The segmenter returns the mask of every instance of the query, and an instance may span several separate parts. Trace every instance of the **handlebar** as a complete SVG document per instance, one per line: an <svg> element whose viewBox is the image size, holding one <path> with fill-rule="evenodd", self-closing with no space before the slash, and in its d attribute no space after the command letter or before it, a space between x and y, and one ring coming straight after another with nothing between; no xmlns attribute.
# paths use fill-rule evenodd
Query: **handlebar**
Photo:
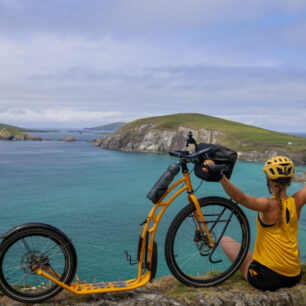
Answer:
<svg viewBox="0 0 306 306"><path fill-rule="evenodd" d="M210 148L205 148L205 149L192 153L191 153L188 151L178 151L172 150L174 151L169 151L169 155L172 156L179 157L177 158L183 159L187 161L193 162L195 159L204 154L210 151L212 149Z"/></svg>

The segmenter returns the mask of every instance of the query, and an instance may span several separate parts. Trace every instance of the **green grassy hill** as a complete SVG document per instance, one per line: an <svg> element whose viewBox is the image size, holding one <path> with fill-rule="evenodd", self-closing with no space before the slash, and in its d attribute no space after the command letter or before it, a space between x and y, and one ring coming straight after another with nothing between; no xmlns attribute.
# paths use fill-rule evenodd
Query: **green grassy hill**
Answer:
<svg viewBox="0 0 306 306"><path fill-rule="evenodd" d="M113 123L112 123L104 125L94 127L90 128L88 128L86 129L93 130L117 130L122 127L122 126L126 124L125 122L115 122Z"/></svg>
<svg viewBox="0 0 306 306"><path fill-rule="evenodd" d="M123 126L117 133L123 134L129 130L138 126L151 123L153 124L152 129L165 129L174 130L181 126L187 127L193 129L203 128L223 131L224 133L217 141L234 149L251 150L257 149L260 150L270 145L275 146L288 147L292 151L306 149L306 138L286 134L256 127L237 122L201 114L191 113L183 113L181 114L177 114L138 119Z"/></svg>
<svg viewBox="0 0 306 306"><path fill-rule="evenodd" d="M28 129L23 128L11 125L0 123L0 130L4 128L16 130L20 132L38 132L38 130Z"/></svg>
<svg viewBox="0 0 306 306"><path fill-rule="evenodd" d="M16 129L12 127L6 127L5 130L12 135L17 138L26 138L27 134ZM1 126L0 128L0 132L2 130Z"/></svg>

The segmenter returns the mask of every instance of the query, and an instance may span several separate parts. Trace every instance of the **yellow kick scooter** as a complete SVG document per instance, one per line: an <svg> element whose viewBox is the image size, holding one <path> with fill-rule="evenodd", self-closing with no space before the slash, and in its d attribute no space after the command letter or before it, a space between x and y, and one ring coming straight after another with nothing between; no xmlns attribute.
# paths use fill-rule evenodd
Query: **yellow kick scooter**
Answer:
<svg viewBox="0 0 306 306"><path fill-rule="evenodd" d="M193 154L186 151L170 151L170 155L179 158L179 162L170 165L167 170L160 178L147 195L154 205L146 219L141 225L142 229L138 246L137 259L132 259L128 252L124 252L130 264L138 264L138 274L136 278L124 281L114 282L100 282L92 284L80 282L76 274L77 264L77 255L71 240L60 230L50 225L41 223L30 223L17 226L0 236L3 240L0 245L0 288L2 292L11 298L24 303L36 303L44 301L54 296L64 289L77 294L94 294L130 290L143 286L155 277L157 266L157 245L154 239L157 227L164 213L171 203L183 192L187 193L188 205L179 212L170 225L165 242L165 256L169 269L177 279L189 286L204 287L217 285L227 279L237 270L247 254L250 241L250 233L248 221L242 210L232 200L219 197L205 197L198 200L194 193L187 164L194 163L196 176L208 181L214 181L213 177L201 170L205 159L213 159L217 167L225 168L224 174L230 178L237 155L224 146L197 144L189 132L186 147L190 144L195 144L197 150ZM240 243L241 247L235 260L231 262L224 253L219 243L222 237L228 234ZM182 177L170 185L181 169Z"/></svg>

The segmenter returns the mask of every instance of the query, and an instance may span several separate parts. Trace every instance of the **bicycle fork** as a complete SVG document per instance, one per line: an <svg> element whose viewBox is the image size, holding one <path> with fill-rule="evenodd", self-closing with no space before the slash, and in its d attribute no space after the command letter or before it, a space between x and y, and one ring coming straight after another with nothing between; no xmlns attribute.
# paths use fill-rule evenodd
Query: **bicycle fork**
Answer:
<svg viewBox="0 0 306 306"><path fill-rule="evenodd" d="M189 202L194 205L196 209L193 213L195 218L198 229L199 235L199 240L203 239L203 237L207 240L208 244L208 247L212 249L209 255L209 261L214 264L221 262L223 260L213 260L212 257L222 238L228 226L231 221L233 215L238 204L237 202L236 204L227 220L221 220L222 217L225 211L225 207L223 210L218 216L216 220L212 221L205 221L205 219L200 205L197 199L192 192L189 195ZM216 241L213 241L212 236L213 230L217 223L219 223L220 222L225 222L225 225L220 235ZM213 225L212 225L209 230L207 224L209 223L213 223ZM203 224L203 229L202 227Z"/></svg>
<svg viewBox="0 0 306 306"><path fill-rule="evenodd" d="M198 226L198 230L203 238L204 237L206 236L209 242L209 247L212 248L214 247L214 243L211 236L210 231L209 231L206 223L205 222L204 216L201 209L200 205L197 199L194 195L195 194L190 194L189 197L190 200L194 205L196 209L193 213ZM204 230L203 231L202 224L204 228Z"/></svg>
<svg viewBox="0 0 306 306"><path fill-rule="evenodd" d="M214 243L212 239L211 235L205 222L204 216L199 203L193 192L192 186L190 178L189 172L184 172L186 173L183 173L185 179L188 195L188 199L190 204L194 204L194 205L196 209L194 212L194 216L196 221L198 225L198 230L201 236L201 237L205 237L205 233L208 239L209 243L209 247L212 248L214 247Z"/></svg>

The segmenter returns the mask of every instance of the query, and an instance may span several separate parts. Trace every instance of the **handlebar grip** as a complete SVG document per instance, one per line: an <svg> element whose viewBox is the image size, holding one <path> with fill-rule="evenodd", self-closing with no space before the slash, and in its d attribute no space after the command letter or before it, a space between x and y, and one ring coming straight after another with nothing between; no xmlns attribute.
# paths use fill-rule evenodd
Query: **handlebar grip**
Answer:
<svg viewBox="0 0 306 306"><path fill-rule="evenodd" d="M187 156L189 153L189 151L177 151L173 150L168 152L170 156L172 156L179 157L179 158Z"/></svg>
<svg viewBox="0 0 306 306"><path fill-rule="evenodd" d="M222 170L227 169L227 165L223 164L215 165L208 164L203 167L205 167L211 171L214 172L218 172Z"/></svg>
<svg viewBox="0 0 306 306"><path fill-rule="evenodd" d="M169 155L172 156L178 157L177 156L176 151L169 151Z"/></svg>

